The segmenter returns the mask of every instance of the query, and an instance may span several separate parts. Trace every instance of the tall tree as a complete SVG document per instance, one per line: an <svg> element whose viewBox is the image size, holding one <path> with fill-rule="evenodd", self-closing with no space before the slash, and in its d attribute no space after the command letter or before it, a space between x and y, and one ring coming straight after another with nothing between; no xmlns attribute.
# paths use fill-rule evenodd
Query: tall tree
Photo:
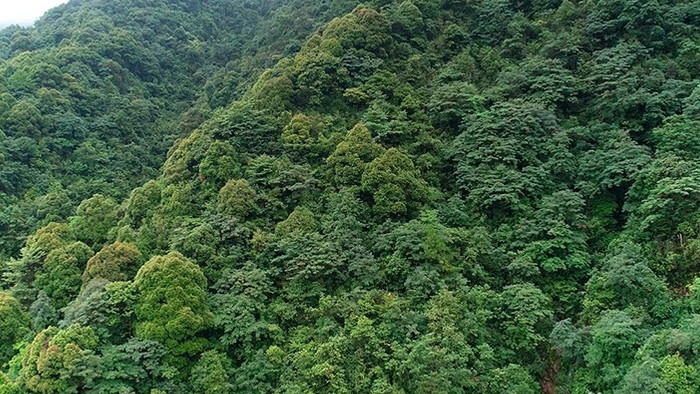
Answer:
<svg viewBox="0 0 700 394"><path fill-rule="evenodd" d="M192 356L205 349L207 340L197 334L212 326L213 318L207 303L207 282L199 267L177 252L172 252L164 256L155 256L140 268L134 280L137 301L134 310L136 319L135 332L138 337L157 341L165 345L173 358Z"/></svg>

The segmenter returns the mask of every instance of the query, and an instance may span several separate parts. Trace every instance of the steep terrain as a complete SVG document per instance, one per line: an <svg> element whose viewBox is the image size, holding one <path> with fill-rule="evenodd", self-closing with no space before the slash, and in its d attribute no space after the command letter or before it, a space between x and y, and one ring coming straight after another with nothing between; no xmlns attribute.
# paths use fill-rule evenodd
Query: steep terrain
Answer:
<svg viewBox="0 0 700 394"><path fill-rule="evenodd" d="M27 233L54 220L65 220L83 199L98 193L120 200L127 196L130 190L157 176L168 149L176 138L187 134L214 110L225 105L238 96L263 70L294 49L319 24L352 9L352 1L338 1L331 5L283 0L257 1L119 1L75 0L48 12L33 29L8 28L0 32L0 200L0 255L15 257Z"/></svg>
<svg viewBox="0 0 700 394"><path fill-rule="evenodd" d="M478 393L697 392L700 388L700 281L699 277L700 183L700 2L639 0L558 1L424 0L353 2L141 1L115 2L74 1L46 15L35 29L7 31L6 59L0 66L0 117L4 148L1 182L7 203L3 231L8 237L0 306L0 364L4 364L0 392L189 393ZM75 117L85 130L76 133L61 117ZM10 246L21 235L29 235L19 255ZM164 164L157 154L175 138ZM72 202L95 192L74 210Z"/></svg>

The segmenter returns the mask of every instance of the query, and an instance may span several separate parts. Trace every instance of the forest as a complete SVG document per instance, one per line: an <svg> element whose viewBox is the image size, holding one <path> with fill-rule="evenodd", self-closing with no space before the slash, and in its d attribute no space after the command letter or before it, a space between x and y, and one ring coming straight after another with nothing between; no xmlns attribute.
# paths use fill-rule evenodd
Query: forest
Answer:
<svg viewBox="0 0 700 394"><path fill-rule="evenodd" d="M629 393L688 394L700 392L700 0L72 0L47 12L34 26L0 29L0 394L57 393L124 394L202 393L547 394Z"/></svg>

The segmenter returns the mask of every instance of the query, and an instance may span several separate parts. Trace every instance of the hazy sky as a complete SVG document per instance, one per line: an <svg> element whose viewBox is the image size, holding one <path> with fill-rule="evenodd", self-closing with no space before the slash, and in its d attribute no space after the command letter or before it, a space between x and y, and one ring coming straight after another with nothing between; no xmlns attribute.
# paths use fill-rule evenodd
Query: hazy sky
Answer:
<svg viewBox="0 0 700 394"><path fill-rule="evenodd" d="M67 0L0 0L0 28L13 24L18 24L26 26L30 25L37 19L43 15L48 9L67 2Z"/></svg>

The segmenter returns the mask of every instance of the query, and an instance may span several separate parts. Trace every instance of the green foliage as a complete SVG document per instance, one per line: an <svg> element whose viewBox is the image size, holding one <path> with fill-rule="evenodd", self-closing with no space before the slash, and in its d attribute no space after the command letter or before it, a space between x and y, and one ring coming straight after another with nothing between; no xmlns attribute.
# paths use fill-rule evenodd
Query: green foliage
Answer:
<svg viewBox="0 0 700 394"><path fill-rule="evenodd" d="M667 356L660 360L661 374L661 378L669 388L671 392L679 393L690 393L697 392L700 388L700 384L697 371L695 367L691 365L686 365L683 359L678 353L672 356Z"/></svg>
<svg viewBox="0 0 700 394"><path fill-rule="evenodd" d="M506 1L351 0L184 1L125 1L115 2L72 1L50 11L33 27L0 30L0 370L0 393L382 393L697 392L700 340L700 177L698 49L700 14L695 1Z"/></svg>
<svg viewBox="0 0 700 394"><path fill-rule="evenodd" d="M316 161L322 152L323 147L321 138L324 138L324 125L320 119L312 117L300 113L293 116L288 125L285 126L280 137L286 151L299 160L309 160Z"/></svg>
<svg viewBox="0 0 700 394"><path fill-rule="evenodd" d="M342 142L338 144L334 152L328 157L327 162L334 172L334 180L337 185L359 185L364 171L367 164L383 153L384 149L373 139L366 127L362 124L358 122L348 133Z"/></svg>
<svg viewBox="0 0 700 394"><path fill-rule="evenodd" d="M582 157L580 164L581 176L586 183L582 188L589 188L613 190L620 187L628 188L650 161L649 149L633 141L628 132L608 129L604 124L596 127L592 130L586 130L585 134L589 134L591 138L596 138L601 148L588 150Z"/></svg>
<svg viewBox="0 0 700 394"><path fill-rule="evenodd" d="M501 338L505 359L527 360L524 365L531 365L537 363L539 349L546 341L546 334L551 328L552 311L550 306L551 300L532 284L526 283L506 287L501 295L503 306L501 328Z"/></svg>
<svg viewBox="0 0 700 394"><path fill-rule="evenodd" d="M199 175L203 182L211 183L216 187L220 187L225 184L228 180L236 178L240 176L240 170L236 154L232 146L228 143L221 141L214 141L207 151L199 166Z"/></svg>
<svg viewBox="0 0 700 394"><path fill-rule="evenodd" d="M30 391L44 393L54 393L73 392L85 390L97 376L97 368L98 358L94 351L97 347L97 338L90 327L82 327L78 325L72 325L65 329L50 327L40 332L28 346L22 360L22 367L19 379Z"/></svg>
<svg viewBox="0 0 700 394"><path fill-rule="evenodd" d="M115 201L99 194L83 201L77 208L77 215L71 219L71 225L75 232L78 239L90 245L94 248L99 248L110 240L109 230L114 227L117 223L118 206Z"/></svg>
<svg viewBox="0 0 700 394"><path fill-rule="evenodd" d="M495 219L503 212L516 212L525 209L528 203L552 190L556 175L565 175L572 170L572 159L568 149L568 139L564 133L560 133L556 118L552 113L537 105L517 101L500 104L491 109L476 115L466 123L466 129L456 140L452 148L452 156L457 163L455 175L458 186L468 201Z"/></svg>
<svg viewBox="0 0 700 394"><path fill-rule="evenodd" d="M29 312L32 317L32 330L36 332L58 322L59 314L57 310L45 292L40 291L36 297L36 300L30 305Z"/></svg>
<svg viewBox="0 0 700 394"><path fill-rule="evenodd" d="M256 192L244 178L237 180L229 180L223 188L219 191L217 209L220 213L229 215L242 221L255 212L257 208L256 199Z"/></svg>
<svg viewBox="0 0 700 394"><path fill-rule="evenodd" d="M124 281L132 279L140 267L142 262L142 256L139 250L135 246L125 243L117 242L103 248L88 260L84 271L81 278L83 283L87 283L91 280L95 278L105 279L109 281Z"/></svg>
<svg viewBox="0 0 700 394"><path fill-rule="evenodd" d="M619 252L608 259L600 272L593 276L587 284L587 290L588 296L583 300L584 310L584 316L591 321L596 321L603 310L638 308L657 319L668 318L671 306L671 301L668 290L663 282L649 267L637 246L628 244L618 245Z"/></svg>
<svg viewBox="0 0 700 394"><path fill-rule="evenodd" d="M541 389L528 373L526 369L519 365L510 363L507 367L491 370L488 375L480 378L479 381L483 383L485 393L510 393L527 394L540 392Z"/></svg>
<svg viewBox="0 0 700 394"><path fill-rule="evenodd" d="M478 354L479 349L473 349L469 342L470 333L460 330L462 323L459 314L460 310L459 301L451 292L441 292L431 300L427 313L428 333L420 340L414 344L408 357L409 379L409 390L413 392L427 393L434 392L456 392L473 389L478 386L473 378L476 374L474 364L479 359ZM432 365L441 365L440 369L431 369Z"/></svg>
<svg viewBox="0 0 700 394"><path fill-rule="evenodd" d="M308 208L302 207L296 207L286 220L279 223L275 228L276 233L282 236L287 236L295 234L302 234L308 232L313 232L316 228L316 221L314 218L313 214Z"/></svg>
<svg viewBox="0 0 700 394"><path fill-rule="evenodd" d="M63 309L63 318L59 325L64 326L75 324L94 327L95 334L102 340L112 337L119 337L121 333L115 332L115 309L110 303L110 295L107 286L108 282L106 280L96 279L86 284L75 299Z"/></svg>
<svg viewBox="0 0 700 394"><path fill-rule="evenodd" d="M616 392L628 394L641 392L660 393L667 393L668 390L659 376L660 367L657 360L649 359L638 365L633 366L626 375L619 388Z"/></svg>
<svg viewBox="0 0 700 394"><path fill-rule="evenodd" d="M138 226L142 223L144 219L150 218L154 210L161 201L161 187L156 181L150 181L143 185L133 190L125 205L125 216L130 224L134 226Z"/></svg>
<svg viewBox="0 0 700 394"><path fill-rule="evenodd" d="M531 223L522 222L522 236L529 241L512 265L523 264L535 264L539 272L578 271L585 269L589 263L586 241L586 235L581 226L585 226L586 219L583 214L584 201L578 194L568 190L564 190L543 198L540 206L534 214Z"/></svg>
<svg viewBox="0 0 700 394"><path fill-rule="evenodd" d="M231 386L228 382L229 378L226 368L226 357L214 351L208 351L203 353L197 363L193 368L191 375L193 392L196 393L206 394L223 393L231 392Z"/></svg>
<svg viewBox="0 0 700 394"><path fill-rule="evenodd" d="M362 189L371 194L374 202L373 210L380 215L400 215L414 212L420 207L422 203L428 201L430 192L428 186L425 182L409 157L395 148L391 148L378 157L369 164L362 176Z"/></svg>
<svg viewBox="0 0 700 394"><path fill-rule="evenodd" d="M108 3L61 6L32 28L10 27L0 34L0 131L0 154L2 161L0 172L0 196L5 217L0 222L0 231L8 236L0 240L0 255L17 255L22 243L20 238L46 223L34 210L39 201L56 186L67 193L69 210L73 210L84 199L96 193L121 200L134 188L155 177L171 144L206 120L211 112L239 98L265 68L274 65L280 57L291 54L304 38L322 24L351 10L356 5L347 0L336 1L329 6L297 0L275 0L257 4L232 3L220 0L204 0L196 3L130 2L115 4ZM268 84L275 93L284 96L283 84ZM219 187L232 176L228 172Z"/></svg>
<svg viewBox="0 0 700 394"><path fill-rule="evenodd" d="M433 123L447 131L457 130L460 124L469 116L484 109L485 98L479 95L477 88L466 82L452 82L440 86L433 91L432 96L428 104L429 112L433 119Z"/></svg>
<svg viewBox="0 0 700 394"><path fill-rule="evenodd" d="M34 287L39 290L44 292L53 302L54 306L59 309L67 305L78 293L80 286L80 273L85 269L86 263L93 253L89 247L81 242L75 242L59 248L55 249L48 254L42 267L37 273L34 283Z"/></svg>
<svg viewBox="0 0 700 394"><path fill-rule="evenodd" d="M134 307L134 313L136 318L135 333L140 338L157 341L163 344L173 357L191 356L204 349L206 340L196 335L211 326L213 317L207 305L206 292L206 280L199 267L177 252L172 252L166 256L154 256L140 268L134 280L137 301Z"/></svg>
<svg viewBox="0 0 700 394"><path fill-rule="evenodd" d="M524 98L549 108L557 108L564 112L569 112L577 102L578 86L576 86L578 82L571 71L564 67L560 59L550 59L533 56L528 58L525 63L510 67L501 73L498 83L493 90L491 94L495 95L502 99Z"/></svg>
<svg viewBox="0 0 700 394"><path fill-rule="evenodd" d="M269 337L275 328L272 324L266 321L265 311L271 285L270 279L265 271L254 267L245 267L240 269L225 271L213 287L215 292L210 296L215 326L222 331L219 341L226 346L233 347L241 358L253 354L257 344Z"/></svg>
<svg viewBox="0 0 700 394"><path fill-rule="evenodd" d="M13 285L12 290L13 295L21 302L25 304L31 303L36 295L36 289L34 289L34 281L43 275L45 285L53 284L63 286L60 282L54 283L54 279L61 280L63 272L70 276L74 268L80 270L80 261L69 257L67 262L62 258L66 253L60 251L71 243L79 249L79 243L73 243L76 237L69 225L52 222L38 230L27 238L26 244L22 251L21 259L9 262L7 275ZM43 270L44 264L52 253L52 260L47 270ZM49 278L51 270L57 274L57 278ZM84 257L89 259L89 255Z"/></svg>
<svg viewBox="0 0 700 394"><path fill-rule="evenodd" d="M15 352L14 345L21 342L29 331L29 316L23 311L19 302L6 292L0 292L0 363L3 367L14 356Z"/></svg>
<svg viewBox="0 0 700 394"><path fill-rule="evenodd" d="M100 361L101 376L97 379L92 390L96 392L112 392L116 393L126 391L148 394L159 391L154 387L161 387L165 389L172 389L172 385L167 377L170 371L162 365L165 351L162 345L153 341L131 338L125 344L107 347L103 350Z"/></svg>
<svg viewBox="0 0 700 394"><path fill-rule="evenodd" d="M621 379L625 370L633 361L635 350L642 342L641 321L632 317L628 313L616 310L609 310L602 315L600 321L591 328L591 342L585 354L585 360L589 367L582 375L588 380L591 389L600 390L608 390L614 387ZM598 371L604 374L599 376L593 375Z"/></svg>

